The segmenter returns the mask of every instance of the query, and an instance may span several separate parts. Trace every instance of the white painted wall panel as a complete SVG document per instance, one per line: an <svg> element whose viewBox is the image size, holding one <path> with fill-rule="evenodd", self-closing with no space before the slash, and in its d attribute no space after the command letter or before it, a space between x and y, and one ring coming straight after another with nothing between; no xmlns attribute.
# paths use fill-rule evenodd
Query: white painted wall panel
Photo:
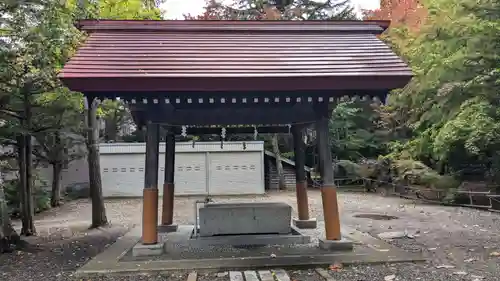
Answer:
<svg viewBox="0 0 500 281"><path fill-rule="evenodd" d="M103 194L105 197L142 196L144 184L144 176L145 154L106 154L101 156L101 168L103 187ZM176 153L176 168L175 173L176 195L201 195L206 194L207 183L206 182L206 170L205 153ZM158 186L161 196L162 194L164 179L164 153L160 159Z"/></svg>
<svg viewBox="0 0 500 281"><path fill-rule="evenodd" d="M101 173L103 188L103 196L108 197L112 196L116 197L137 196L142 196L142 192L144 184L144 168L145 156L142 154L116 154L114 155L101 155Z"/></svg>
<svg viewBox="0 0 500 281"><path fill-rule="evenodd" d="M175 165L176 167L174 175L175 187L175 195L203 195L207 194L207 180L206 157L206 153L176 153Z"/></svg>
<svg viewBox="0 0 500 281"><path fill-rule="evenodd" d="M235 194L257 194L264 193L263 154L264 147L263 142L246 142L246 149L243 149L243 142L225 142L221 149L220 142L211 142L195 143L194 148L191 142L176 144L176 164L175 173L176 195ZM114 143L114 144L100 144L101 171L103 186L103 193L104 197L125 196L141 197L144 184L145 143ZM62 183L63 187L74 184L88 183L88 166L86 158L73 161L62 175ZM161 196L164 179L165 147L164 142L160 145L159 166L159 180L158 185ZM50 184L52 177L52 171L50 166L40 171L44 178ZM225 169L217 170L218 165Z"/></svg>
<svg viewBox="0 0 500 281"><path fill-rule="evenodd" d="M265 192L262 164L262 154L258 152L219 152L209 154L210 167L209 186L210 194L217 195L254 194L261 194Z"/></svg>
<svg viewBox="0 0 500 281"><path fill-rule="evenodd" d="M77 184L83 184L88 183L89 179L88 170L88 166L86 158L82 158L73 161L69 164L67 168L62 170L61 177L61 186L64 187L71 186ZM47 164L39 164L38 169L39 176L50 186L52 182L52 175L53 173L52 166Z"/></svg>

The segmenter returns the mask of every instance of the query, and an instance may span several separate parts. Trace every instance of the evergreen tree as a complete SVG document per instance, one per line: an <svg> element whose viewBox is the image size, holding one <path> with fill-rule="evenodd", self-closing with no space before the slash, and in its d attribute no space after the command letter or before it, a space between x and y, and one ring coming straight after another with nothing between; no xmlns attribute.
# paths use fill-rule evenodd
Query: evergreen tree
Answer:
<svg viewBox="0 0 500 281"><path fill-rule="evenodd" d="M234 20L282 19L287 20L323 20L346 19L355 19L356 17L354 10L349 0L331 0L323 1L301 0L286 0L282 1L262 0L235 0L232 4L228 5L216 0L207 0L205 13L197 17L185 16L189 19L211 19Z"/></svg>

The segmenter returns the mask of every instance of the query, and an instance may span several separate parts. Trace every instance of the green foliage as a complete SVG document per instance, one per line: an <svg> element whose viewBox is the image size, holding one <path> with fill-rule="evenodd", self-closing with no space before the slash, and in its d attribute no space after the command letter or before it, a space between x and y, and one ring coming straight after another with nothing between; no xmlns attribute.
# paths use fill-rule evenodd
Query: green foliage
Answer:
<svg viewBox="0 0 500 281"><path fill-rule="evenodd" d="M395 170L396 180L409 184L422 186L429 187L435 189L439 189L443 190L454 189L459 186L459 182L454 178L450 176L445 176L441 175L434 170L422 163L422 162L410 160L400 160L392 162L392 168Z"/></svg>
<svg viewBox="0 0 500 281"><path fill-rule="evenodd" d="M146 1L140 0L100 0L99 3L99 17L103 19L161 19L161 12L156 6L152 5L145 5Z"/></svg>
<svg viewBox="0 0 500 281"><path fill-rule="evenodd" d="M258 20L262 19L273 20L327 20L350 19L356 19L356 15L350 0L337 0L315 1L293 0L278 1L256 0L235 0L230 2L226 1L208 0L205 13L199 17L186 16L187 19L199 19L204 20L208 19L212 20L216 19L221 20Z"/></svg>
<svg viewBox="0 0 500 281"><path fill-rule="evenodd" d="M33 197L35 213L43 212L44 211L50 209L50 194L47 190L47 183L42 181L35 176L33 182L33 189L34 187ZM6 202L10 213L15 216L18 216L20 211L20 199L18 187L19 183L18 179L8 181L4 182L4 189Z"/></svg>
<svg viewBox="0 0 500 281"><path fill-rule="evenodd" d="M133 122L131 114L128 108L122 101L112 100L105 100L100 104L101 116L104 120L105 124L105 130L103 133L105 142L114 142L118 141L118 133L122 126L132 125Z"/></svg>
<svg viewBox="0 0 500 281"><path fill-rule="evenodd" d="M74 148L83 143L83 139L79 136L85 133L83 120L83 94L73 93L63 86L57 76L58 72L74 53L86 36L73 25L78 18L145 19L160 19L161 15L155 1L125 0L82 1L78 0L36 0L16 1L8 0L0 2L0 118L4 121L0 127L0 145L16 145L16 136L23 134L33 136L36 140L33 152L37 161L44 161L59 167L77 158L83 156L84 152ZM48 194L39 182L35 182L34 193L35 208L37 212L46 209L49 205ZM6 183L6 193L11 207L18 208L18 181ZM98 112L106 119L112 112L113 120L122 121L114 117L117 113L109 108L118 102L106 102ZM15 153L7 157L16 157Z"/></svg>
<svg viewBox="0 0 500 281"><path fill-rule="evenodd" d="M351 178L364 177L363 174L362 166L361 165L351 161L347 160L339 160L336 162L336 166L335 173L337 177L344 177Z"/></svg>
<svg viewBox="0 0 500 281"><path fill-rule="evenodd" d="M392 129L393 141L390 146L393 158L409 158L422 161L441 172L462 175L464 166L471 164L485 165L484 176L492 180L498 180L498 169L500 141L500 113L499 109L500 93L500 3L496 0L463 1L441 0L428 0L423 3L429 12L427 19L417 32L410 32L405 26L390 30L385 37L409 63L413 69L415 77L407 87L393 93L386 108L385 121L400 124ZM394 134L399 130L412 133L399 135Z"/></svg>
<svg viewBox="0 0 500 281"><path fill-rule="evenodd" d="M383 129L377 127L377 122L380 117L378 112L380 105L371 101L349 101L339 103L333 110L331 119L329 125L332 153L339 159L347 159L355 161L359 160L365 157L376 157L380 154L384 153L384 149L383 145L385 138Z"/></svg>
<svg viewBox="0 0 500 281"><path fill-rule="evenodd" d="M443 190L454 189L458 187L459 183L455 178L451 176L441 175L431 168L421 162L409 159L401 160L392 160L388 158L384 158L377 161L366 161L357 165L349 164L356 169L353 169L357 176L375 180L381 184L394 183L400 183L406 185L414 185Z"/></svg>

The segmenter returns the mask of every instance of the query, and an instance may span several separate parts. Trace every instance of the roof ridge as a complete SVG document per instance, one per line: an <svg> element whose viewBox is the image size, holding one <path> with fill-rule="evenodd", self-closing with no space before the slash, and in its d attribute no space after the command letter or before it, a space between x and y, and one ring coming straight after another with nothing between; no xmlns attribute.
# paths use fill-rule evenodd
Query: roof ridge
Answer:
<svg viewBox="0 0 500 281"><path fill-rule="evenodd" d="M218 32L267 32L271 33L276 32L297 32L301 33L308 32L330 32L335 33L342 32L380 34L389 26L390 21L357 21L353 20L345 21L264 21L251 21L203 20L112 20L103 19L99 20L82 20L77 23L79 29L90 32L109 31L162 31L201 32L205 31Z"/></svg>

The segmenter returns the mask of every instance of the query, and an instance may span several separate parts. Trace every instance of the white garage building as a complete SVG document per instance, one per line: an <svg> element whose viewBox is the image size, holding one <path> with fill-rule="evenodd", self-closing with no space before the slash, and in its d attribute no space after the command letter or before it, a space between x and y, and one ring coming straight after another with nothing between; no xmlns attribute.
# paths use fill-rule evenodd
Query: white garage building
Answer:
<svg viewBox="0 0 500 281"><path fill-rule="evenodd" d="M175 168L175 195L225 195L248 194L261 194L265 193L264 172L264 143L259 141L252 142L224 142L222 148L220 142L199 142L195 143L189 142L176 143ZM100 144L100 159L103 193L104 197L138 197L142 196L144 181L145 143L114 143L114 144ZM69 165L62 175L62 183L64 187L76 184L83 184L88 181L88 169L86 159L81 159ZM164 178L164 162L165 144L160 144L159 177L158 186L161 194ZM52 170L48 166L42 173L48 181Z"/></svg>

